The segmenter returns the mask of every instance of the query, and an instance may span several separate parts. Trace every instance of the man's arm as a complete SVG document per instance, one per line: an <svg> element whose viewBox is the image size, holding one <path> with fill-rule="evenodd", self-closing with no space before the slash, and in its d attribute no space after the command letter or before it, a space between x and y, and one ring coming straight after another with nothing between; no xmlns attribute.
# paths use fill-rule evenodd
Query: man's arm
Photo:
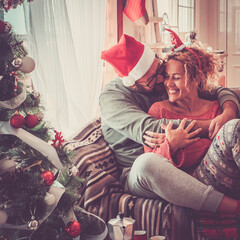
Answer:
<svg viewBox="0 0 240 240"><path fill-rule="evenodd" d="M222 110L223 108L223 113L212 120L209 127L209 138L212 139L213 139L222 126L227 122L237 117L239 113L239 110L236 104L232 101L226 101L223 103Z"/></svg>
<svg viewBox="0 0 240 240"><path fill-rule="evenodd" d="M230 108L231 109L232 107L232 109L236 114L235 118L238 117L239 117L240 109L240 101L239 96L236 94L237 93L229 88L227 88L219 87L217 90L217 94L220 105L221 106L222 106L223 111ZM229 101L235 103L235 105L231 104L229 105L225 105L224 107L225 102L226 102Z"/></svg>
<svg viewBox="0 0 240 240"><path fill-rule="evenodd" d="M200 133L201 137L208 137L211 139L215 138L214 137L223 125L228 121L235 118L239 117L240 108L239 99L238 95L235 92L228 88L219 87L214 92L211 97L213 99L218 98L220 106L221 106L223 113L212 120L211 121L209 120L197 121L196 125L195 125L194 129L198 127L202 128L202 132ZM202 95L203 98L210 96L208 95Z"/></svg>
<svg viewBox="0 0 240 240"><path fill-rule="evenodd" d="M144 140L143 136L146 131L151 131L161 133L164 131L161 126L161 122L166 124L170 121L166 119L161 119L157 120L151 116L147 114L148 109L152 103L146 103L148 98L137 99L139 96L130 91L128 92L121 89L121 86L110 86L105 89L100 96L99 103L100 103L101 115L104 126L104 124L118 132L120 134L126 137L131 139L137 143L144 144ZM180 124L180 120L173 120L174 126L178 126ZM105 131L105 134L109 134L108 137L111 138L111 131Z"/></svg>

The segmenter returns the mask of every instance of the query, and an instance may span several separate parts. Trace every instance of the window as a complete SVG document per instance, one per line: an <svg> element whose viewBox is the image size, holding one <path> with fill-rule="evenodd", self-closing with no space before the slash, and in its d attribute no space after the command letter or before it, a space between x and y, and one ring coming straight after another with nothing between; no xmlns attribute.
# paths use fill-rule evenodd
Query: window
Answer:
<svg viewBox="0 0 240 240"><path fill-rule="evenodd" d="M3 22L4 18L4 13L2 9L0 9L0 20L2 20Z"/></svg>
<svg viewBox="0 0 240 240"><path fill-rule="evenodd" d="M25 20L24 16L23 5L19 5L16 9L10 9L8 12L4 12L3 15L3 20L10 23L14 32L21 40L25 40L26 35ZM1 12L0 14L1 16Z"/></svg>
<svg viewBox="0 0 240 240"><path fill-rule="evenodd" d="M185 35L186 34L192 31L194 31L194 0L179 0L178 3L178 13L179 11L178 18L179 34L182 39Z"/></svg>
<svg viewBox="0 0 240 240"><path fill-rule="evenodd" d="M163 0L159 0L157 1L158 7L158 16L162 17L164 12L168 15L169 25L170 28L177 33L182 40L185 41L185 35L190 32L194 30L195 26L194 21L194 0L167 0L169 1Z"/></svg>

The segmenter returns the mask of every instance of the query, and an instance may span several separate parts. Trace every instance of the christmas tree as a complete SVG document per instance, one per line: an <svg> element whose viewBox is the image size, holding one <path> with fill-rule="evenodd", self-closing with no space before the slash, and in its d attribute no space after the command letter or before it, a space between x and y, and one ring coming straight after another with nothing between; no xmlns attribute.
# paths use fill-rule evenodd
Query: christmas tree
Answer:
<svg viewBox="0 0 240 240"><path fill-rule="evenodd" d="M20 238L45 240L78 238L79 235L83 236L90 232L94 234L100 233L99 222L89 214L79 207L77 204L81 197L79 193L83 184L84 180L78 177L78 169L72 165L70 160L73 153L67 154L63 149L64 140L62 134L54 129L48 121L45 121L44 108L41 104L39 92L35 91L29 77L29 73L33 71L35 66L34 60L28 56L23 44L12 31L10 23L0 21L0 239L14 240Z"/></svg>
<svg viewBox="0 0 240 240"><path fill-rule="evenodd" d="M25 0L0 0L0 9L2 9L6 12L8 12L11 8L14 9L18 7L19 5L23 4ZM34 1L32 0L26 0L29 2Z"/></svg>

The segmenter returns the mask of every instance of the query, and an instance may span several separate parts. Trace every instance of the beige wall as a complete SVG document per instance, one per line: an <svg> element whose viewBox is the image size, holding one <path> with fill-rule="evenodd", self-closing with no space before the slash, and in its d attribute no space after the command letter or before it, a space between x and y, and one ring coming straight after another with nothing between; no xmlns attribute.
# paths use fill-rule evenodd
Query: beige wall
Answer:
<svg viewBox="0 0 240 240"><path fill-rule="evenodd" d="M218 36L218 0L196 0L196 7L195 11L196 21L196 28L197 32L198 40L211 46L215 49L219 48L218 47L218 40L217 42Z"/></svg>
<svg viewBox="0 0 240 240"><path fill-rule="evenodd" d="M227 47L226 44L227 39L226 26L226 0L195 0L196 7L195 10L195 19L197 35L199 41L213 48L213 50L223 50L226 52ZM220 82L221 85L225 86L226 68L224 64L224 70L220 74L221 77ZM226 58L226 54L220 56L225 64L227 60ZM220 11L222 12L220 15Z"/></svg>

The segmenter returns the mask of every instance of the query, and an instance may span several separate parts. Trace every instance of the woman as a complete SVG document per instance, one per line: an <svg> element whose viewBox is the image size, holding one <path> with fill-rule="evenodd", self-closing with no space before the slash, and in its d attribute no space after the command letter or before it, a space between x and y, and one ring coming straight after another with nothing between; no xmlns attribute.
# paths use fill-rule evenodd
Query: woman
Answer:
<svg viewBox="0 0 240 240"><path fill-rule="evenodd" d="M212 119L222 113L217 100L213 102L199 98L199 92L211 89L211 82L215 77L215 73L216 63L212 55L198 48L188 48L176 53L172 54L167 57L166 72L164 84L168 93L169 99L165 101L154 103L148 113L156 118L183 119L181 125L176 129L172 129L172 125L165 126L166 137L164 143L158 147L153 149L145 146L145 152L154 152L168 158L175 166L192 175L207 185L211 185L217 190L234 199L240 199L240 155L239 151L240 131L240 119L235 119L230 121L225 124L217 134L213 141L206 139L192 138L195 132L189 133L194 124L185 127L186 119ZM235 201L236 212L239 214L239 201ZM146 141L150 146L150 142Z"/></svg>

